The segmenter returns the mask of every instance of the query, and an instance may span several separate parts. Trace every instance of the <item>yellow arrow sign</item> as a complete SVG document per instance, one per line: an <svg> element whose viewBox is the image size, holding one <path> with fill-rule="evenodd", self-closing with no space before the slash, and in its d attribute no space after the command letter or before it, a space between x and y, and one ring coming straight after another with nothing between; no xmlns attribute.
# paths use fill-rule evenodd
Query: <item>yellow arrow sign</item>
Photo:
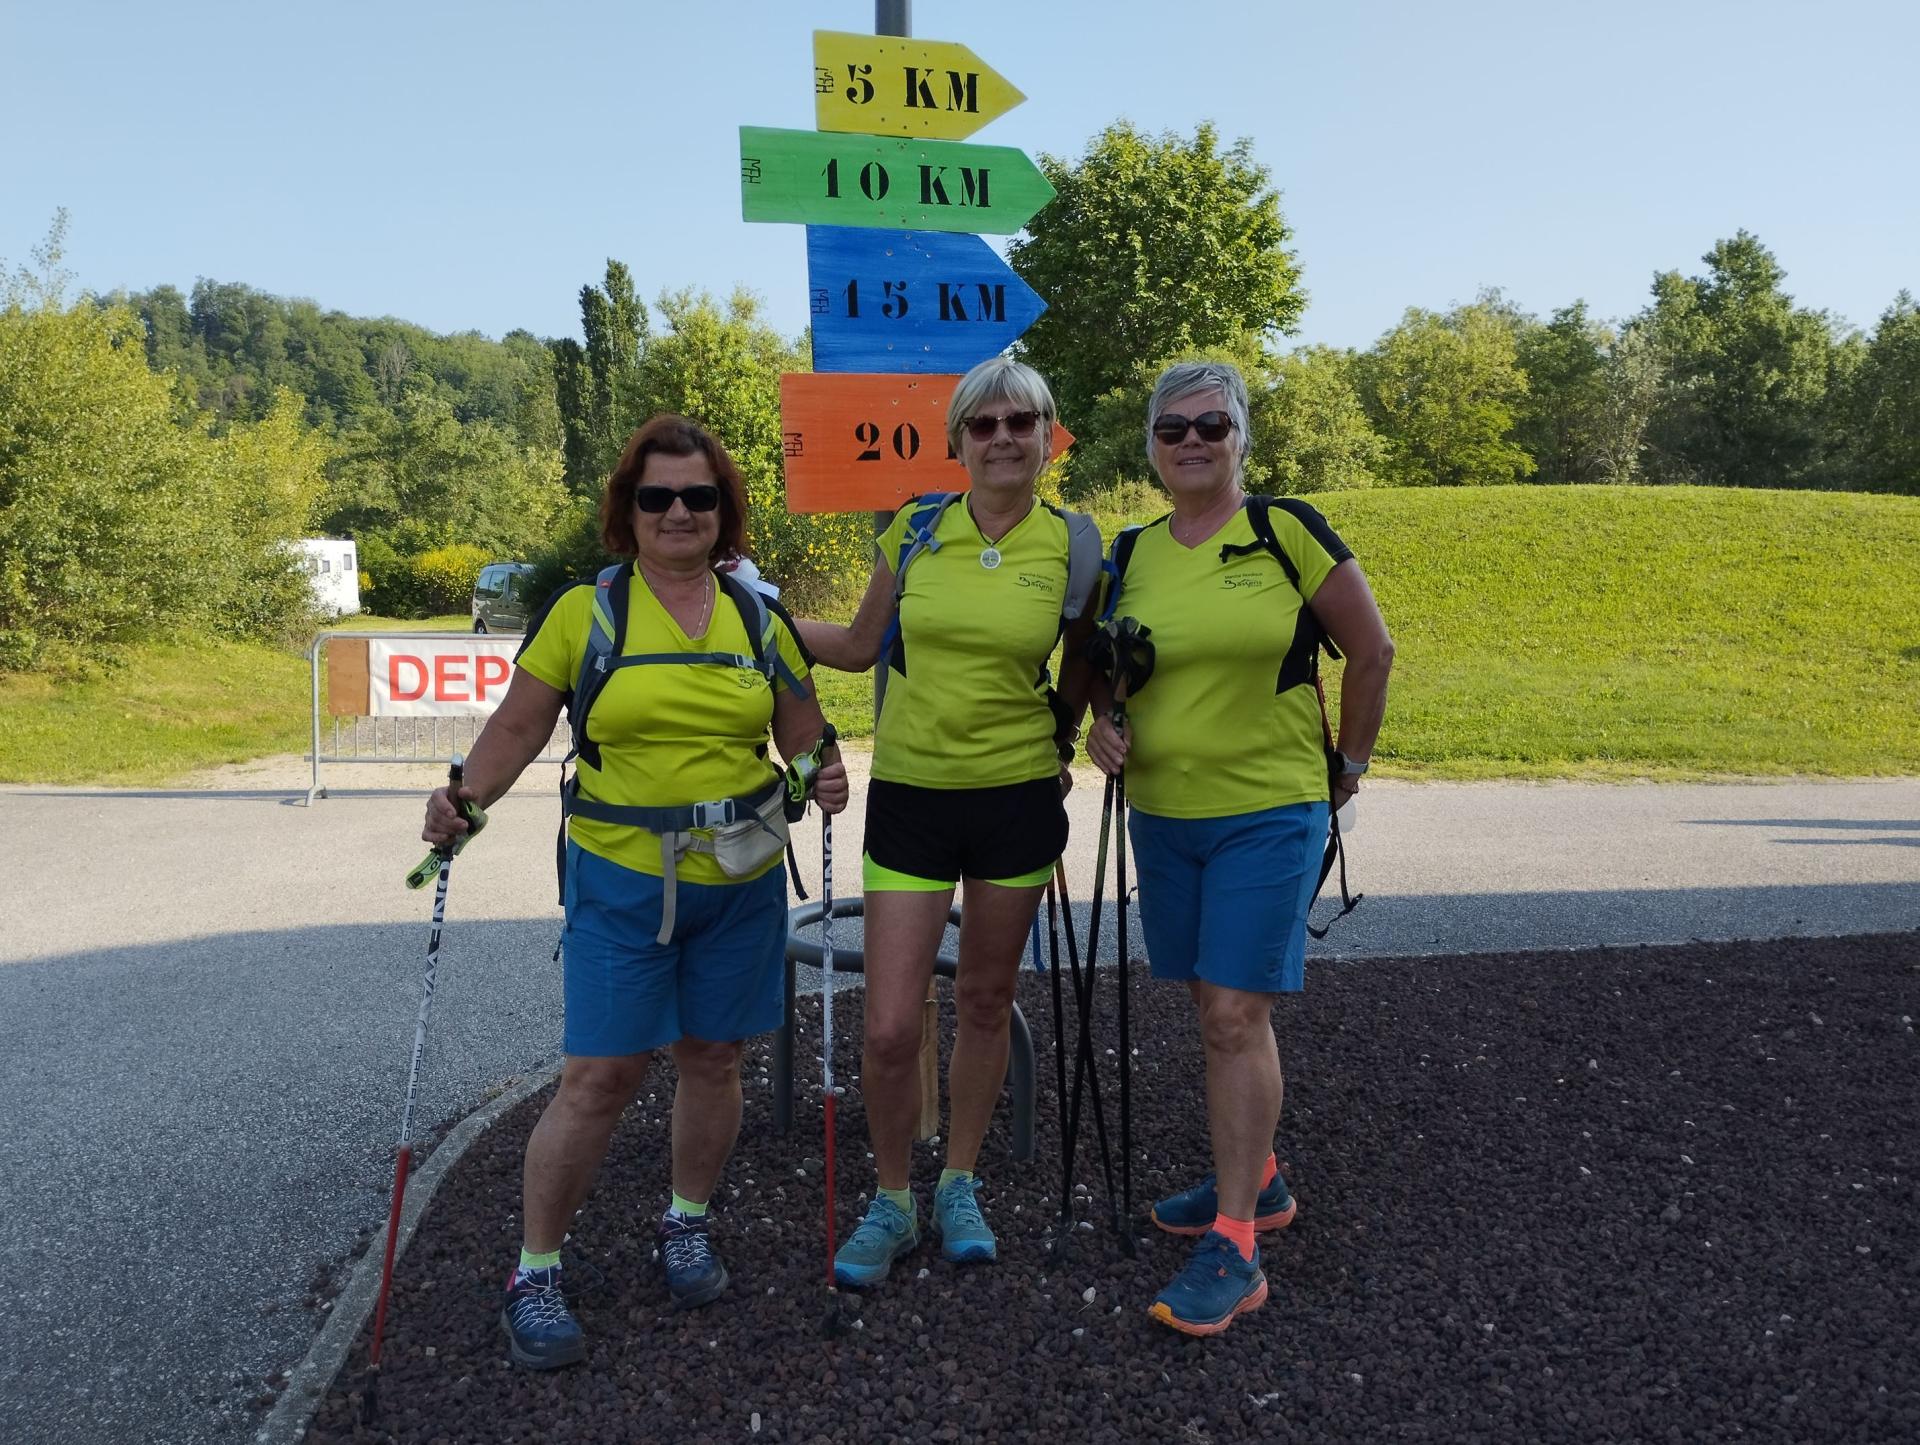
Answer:
<svg viewBox="0 0 1920 1445"><path fill-rule="evenodd" d="M827 31L814 31L814 57L817 130L919 138L963 139L1022 102L1026 97L963 44Z"/></svg>

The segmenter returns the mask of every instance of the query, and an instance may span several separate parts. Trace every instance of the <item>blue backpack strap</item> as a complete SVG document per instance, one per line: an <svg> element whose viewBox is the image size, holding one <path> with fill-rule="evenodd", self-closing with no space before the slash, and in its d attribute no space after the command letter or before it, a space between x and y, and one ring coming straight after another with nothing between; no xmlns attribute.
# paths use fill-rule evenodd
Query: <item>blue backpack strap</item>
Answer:
<svg viewBox="0 0 1920 1445"><path fill-rule="evenodd" d="M620 563L604 568L596 577L590 608L591 623L587 646L583 651L579 673L567 703L571 737L567 762L579 756L586 743L586 722L593 703L604 686L624 635L632 564Z"/></svg>
<svg viewBox="0 0 1920 1445"><path fill-rule="evenodd" d="M1115 536L1107 558L1101 565L1100 571L1108 578L1107 596L1097 619L1102 624L1112 619L1116 611L1123 587L1125 574L1135 547L1141 534L1148 528L1167 524L1172 514L1167 513L1147 524L1138 524L1124 528Z"/></svg>
<svg viewBox="0 0 1920 1445"><path fill-rule="evenodd" d="M881 642L878 657L904 673L905 661L900 642L900 608L904 590L907 566L924 551L938 551L941 545L935 534L945 511L961 498L962 493L929 493L906 504L914 507L901 541L894 569L894 591L892 615ZM902 654L895 660L895 652Z"/></svg>

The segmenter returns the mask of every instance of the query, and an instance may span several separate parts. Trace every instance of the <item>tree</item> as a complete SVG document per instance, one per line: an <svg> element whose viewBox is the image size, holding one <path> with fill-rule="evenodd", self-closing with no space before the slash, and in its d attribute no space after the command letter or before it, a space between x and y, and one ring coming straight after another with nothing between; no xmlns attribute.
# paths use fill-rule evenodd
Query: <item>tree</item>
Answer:
<svg viewBox="0 0 1920 1445"><path fill-rule="evenodd" d="M1360 360L1363 399L1388 448L1383 479L1394 485L1489 484L1515 481L1533 472L1532 458L1511 439L1515 409L1527 395L1527 377L1518 369L1514 326L1499 307L1484 300L1441 314L1414 308Z"/></svg>
<svg viewBox="0 0 1920 1445"><path fill-rule="evenodd" d="M1861 488L1920 494L1920 304L1904 289L1882 316L1849 384L1847 409L1854 442L1852 462Z"/></svg>
<svg viewBox="0 0 1920 1445"><path fill-rule="evenodd" d="M630 272L624 264L609 258L602 286L585 285L580 292L584 347L565 339L555 345L555 362L558 402L565 440L566 481L580 495L595 495L619 455L628 431L619 424L620 397L631 388L649 327L645 307L637 301Z"/></svg>
<svg viewBox="0 0 1920 1445"><path fill-rule="evenodd" d="M1010 263L1050 306L1019 343L1020 355L1047 377L1069 427L1087 426L1097 399L1134 379L1138 369L1188 351L1230 345L1245 332L1263 339L1292 328L1306 302L1277 195L1244 138L1223 151L1213 126L1202 124L1189 141L1172 134L1150 138L1123 120L1096 135L1078 163L1043 155L1039 163L1058 193L1008 250Z"/></svg>
<svg viewBox="0 0 1920 1445"><path fill-rule="evenodd" d="M167 375L150 370L145 347L151 333L132 307L86 299L68 307L58 263L62 226L58 223L37 255L41 273L20 272L0 283L0 668L32 667L143 637L196 634L279 636L305 616L310 602L283 544L303 530L322 459L298 420L299 399L282 392L261 423L212 438L205 414L179 424L179 396Z"/></svg>
<svg viewBox="0 0 1920 1445"><path fill-rule="evenodd" d="M1614 339L1608 328L1589 319L1584 300L1555 311L1547 324L1527 323L1520 328L1516 341L1516 363L1527 379L1527 394L1517 408L1512 439L1534 459L1537 480L1543 483L1573 483L1597 481L1605 464L1603 434L1608 397L1607 352Z"/></svg>
<svg viewBox="0 0 1920 1445"><path fill-rule="evenodd" d="M1278 494L1316 493L1376 486L1386 469L1388 446L1370 423L1356 383L1357 361L1352 352L1321 346L1299 349L1274 361L1271 374L1272 397L1266 409L1267 427L1256 426L1256 449L1263 453L1271 490Z"/></svg>
<svg viewBox="0 0 1920 1445"><path fill-rule="evenodd" d="M459 422L449 401L430 385L417 382L409 387L395 412L376 412L343 436L318 513L323 530L379 539L403 557L457 542L479 546L502 557L525 558L546 546L567 501L559 456L549 450L522 446L512 433L490 421Z"/></svg>
<svg viewBox="0 0 1920 1445"><path fill-rule="evenodd" d="M1707 276L1686 278L1673 271L1655 277L1652 304L1641 318L1664 374L1661 396L1648 428L1653 479L1751 486L1817 485L1821 482L1830 368L1837 327L1828 315L1795 308L1780 286L1786 273L1756 237L1743 230L1706 253Z"/></svg>

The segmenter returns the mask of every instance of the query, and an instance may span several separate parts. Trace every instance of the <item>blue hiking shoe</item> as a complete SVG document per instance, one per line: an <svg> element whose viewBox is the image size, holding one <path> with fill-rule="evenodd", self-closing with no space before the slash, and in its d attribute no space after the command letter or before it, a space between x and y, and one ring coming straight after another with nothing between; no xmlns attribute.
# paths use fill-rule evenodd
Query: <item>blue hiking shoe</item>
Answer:
<svg viewBox="0 0 1920 1445"><path fill-rule="evenodd" d="M661 1219L657 1243L673 1306L677 1310L688 1310L709 1304L723 1292L729 1282L728 1273L711 1246L707 1216L688 1218L669 1210Z"/></svg>
<svg viewBox="0 0 1920 1445"><path fill-rule="evenodd" d="M951 1262L962 1263L992 1261L998 1256L995 1236L987 1224L975 1196L980 1183L977 1178L957 1178L935 1191L932 1219L932 1229L941 1242L941 1256Z"/></svg>
<svg viewBox="0 0 1920 1445"><path fill-rule="evenodd" d="M877 1285L885 1280L893 1262L916 1247L920 1240L916 1220L884 1196L876 1195L862 1221L834 1256L834 1277L838 1284L859 1288Z"/></svg>
<svg viewBox="0 0 1920 1445"><path fill-rule="evenodd" d="M1153 1222L1164 1231L1180 1235L1200 1236L1209 1232L1218 1213L1216 1175L1209 1173L1199 1184L1156 1203L1152 1210ZM1274 1178L1257 1196L1253 1223L1257 1232L1284 1228L1293 1221L1297 1208L1283 1175L1276 1170Z"/></svg>
<svg viewBox="0 0 1920 1445"><path fill-rule="evenodd" d="M1188 1335L1209 1336L1223 1332L1236 1316L1260 1307L1266 1301L1269 1286L1257 1260L1244 1260L1235 1244L1220 1234L1209 1232L1199 1241L1182 1272L1159 1294L1149 1311L1151 1317Z"/></svg>
<svg viewBox="0 0 1920 1445"><path fill-rule="evenodd" d="M555 1266L516 1273L510 1277L500 1321L508 1337L510 1357L517 1363L531 1369L554 1369L581 1361L586 1353L583 1332L568 1308L561 1288L561 1267Z"/></svg>

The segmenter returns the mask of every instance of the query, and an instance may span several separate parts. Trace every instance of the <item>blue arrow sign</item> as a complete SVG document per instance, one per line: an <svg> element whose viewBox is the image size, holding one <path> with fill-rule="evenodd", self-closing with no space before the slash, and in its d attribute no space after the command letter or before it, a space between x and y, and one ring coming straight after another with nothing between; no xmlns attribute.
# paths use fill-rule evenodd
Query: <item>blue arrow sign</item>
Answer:
<svg viewBox="0 0 1920 1445"><path fill-rule="evenodd" d="M822 372L960 373L1011 345L1046 309L1046 303L980 237L967 234L808 225L807 243L814 368Z"/></svg>

